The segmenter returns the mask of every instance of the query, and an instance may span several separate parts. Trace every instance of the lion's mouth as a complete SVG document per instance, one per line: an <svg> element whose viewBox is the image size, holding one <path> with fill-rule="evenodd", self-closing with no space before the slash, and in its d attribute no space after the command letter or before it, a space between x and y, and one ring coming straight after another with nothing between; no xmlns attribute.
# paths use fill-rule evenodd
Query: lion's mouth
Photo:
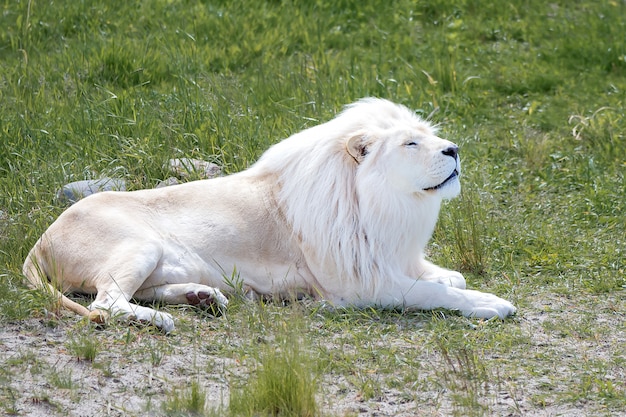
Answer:
<svg viewBox="0 0 626 417"><path fill-rule="evenodd" d="M425 191L436 190L443 188L446 184L452 181L457 177L458 177L459 173L457 169L453 169L455 170L450 174L450 176L446 178L443 182L435 186L426 188L424 189Z"/></svg>

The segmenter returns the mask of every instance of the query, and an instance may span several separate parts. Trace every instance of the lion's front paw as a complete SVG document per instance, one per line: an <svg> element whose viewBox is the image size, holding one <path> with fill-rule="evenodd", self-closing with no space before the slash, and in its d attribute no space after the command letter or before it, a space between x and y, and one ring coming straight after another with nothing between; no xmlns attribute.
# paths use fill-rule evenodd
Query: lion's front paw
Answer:
<svg viewBox="0 0 626 417"><path fill-rule="evenodd" d="M489 293L485 293L471 290L466 290L465 293L467 304L468 305L460 309L461 313L468 317L472 317L489 319L498 316L501 320L516 313L516 308L508 301Z"/></svg>
<svg viewBox="0 0 626 417"><path fill-rule="evenodd" d="M427 261L423 260L419 267L417 277L420 280L438 283L452 288L463 289L467 288L465 279L461 273L453 270L442 268Z"/></svg>
<svg viewBox="0 0 626 417"><path fill-rule="evenodd" d="M465 279L461 273L454 271L447 271L450 272L446 275L438 278L437 282L450 287L461 289L466 289L466 283Z"/></svg>
<svg viewBox="0 0 626 417"><path fill-rule="evenodd" d="M466 283L465 279L461 273L454 271L447 270L443 270L444 273L428 277L422 277L421 280L438 283L450 287L460 289L466 289Z"/></svg>

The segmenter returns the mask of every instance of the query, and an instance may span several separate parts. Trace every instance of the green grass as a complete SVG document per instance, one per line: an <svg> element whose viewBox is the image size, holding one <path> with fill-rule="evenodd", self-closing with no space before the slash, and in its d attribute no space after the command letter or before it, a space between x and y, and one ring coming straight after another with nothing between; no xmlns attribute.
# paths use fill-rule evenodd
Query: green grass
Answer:
<svg viewBox="0 0 626 417"><path fill-rule="evenodd" d="M206 394L198 382L192 380L190 388L181 392L175 391L171 394L167 401L164 402L162 406L164 412L171 416L174 415L202 415L207 412L206 399Z"/></svg>
<svg viewBox="0 0 626 417"><path fill-rule="evenodd" d="M277 322L279 329L274 340L259 340L265 345L259 350L256 368L253 375L244 383L243 387L231 391L229 407L229 411L232 415L241 416L253 416L260 415L291 417L313 417L319 415L316 403L317 386L314 373L317 369L315 361L316 355L303 349L302 333L305 329L296 315L291 314L288 321Z"/></svg>
<svg viewBox="0 0 626 417"><path fill-rule="evenodd" d="M69 350L78 361L83 360L93 362L98 354L99 347L99 343L98 339L94 333L93 330L88 328L86 331L83 329L77 329L76 334L71 337L67 344Z"/></svg>
<svg viewBox="0 0 626 417"><path fill-rule="evenodd" d="M625 367L626 209L626 116L626 5L620 1L543 2L538 0L484 1L358 1L176 2L153 0L144 2L20 1L0 3L0 319L0 328L7 329L0 340L0 399L3 412L20 415L46 403L62 416L74 406L49 389L25 397L21 380L67 385L92 372L107 382L126 372L116 365L146 366L174 386L185 378L198 384L159 390L150 384L133 394L160 413L168 403L184 414L226 413L235 387L249 387L251 396L290 377L280 374L263 383L264 340L281 341L297 326L306 329L297 343L300 356L314 360L316 413L323 415L359 415L359 406L371 413L393 402L409 416L419 411L457 415L558 414L577 408L590 415L611 415L626 409ZM20 267L33 243L64 208L54 201L57 188L70 181L108 176L124 178L130 189L149 188L168 176L163 165L172 157L193 157L218 162L227 174L246 168L271 144L306 127L328 120L344 105L363 96L380 96L409 106L440 125L441 135L461 145L463 195L445 205L429 252L434 262L463 271L470 287L495 292L519 306L518 316L503 323L469 320L447 312L328 311L308 302L299 307L234 303L226 316L217 319L188 308L166 307L180 324L177 333L168 339L150 330L115 325L103 330L91 329L70 315L53 315L49 296L25 288ZM37 359L59 331L65 338L53 351L77 368L59 373L58 366ZM178 355L204 358L192 371L175 367ZM42 345L13 345L16 333ZM71 396L89 400L90 394L73 385ZM212 383L222 386L226 393L215 398Z"/></svg>

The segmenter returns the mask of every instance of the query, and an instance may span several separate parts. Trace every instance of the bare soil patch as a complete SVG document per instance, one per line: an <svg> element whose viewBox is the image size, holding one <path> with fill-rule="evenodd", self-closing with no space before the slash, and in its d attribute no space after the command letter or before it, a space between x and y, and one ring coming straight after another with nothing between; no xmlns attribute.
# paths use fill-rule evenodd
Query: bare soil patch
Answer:
<svg viewBox="0 0 626 417"><path fill-rule="evenodd" d="M326 328L324 322L312 318L310 323L315 342L309 347L321 357L319 404L324 416L437 416L442 415L579 416L619 414L607 397L624 392L625 365L624 299L618 295L611 297L589 297L585 303L556 295L537 300L514 319L521 345L510 350L507 356L480 348L437 347L430 342L437 334L425 333L423 319L414 317L394 319L374 328L386 330L363 338L364 346L350 345L359 341L362 335L348 337L340 331ZM0 390L4 413L34 416L114 416L165 415L160 404L175 392L186 389L195 380L205 389L209 407L227 407L231 385L240 386L253 372L255 361L254 354L246 355L247 346L271 342L271 334L250 341L251 333L225 318L210 318L173 311L184 324L175 334L166 336L154 331L116 324L103 330L84 329L79 319L73 316L35 318L5 325L0 331ZM94 362L79 358L72 344L81 332L98 340L98 352ZM395 370L390 371L379 363L395 356L398 361ZM356 331L343 322L339 330Z"/></svg>

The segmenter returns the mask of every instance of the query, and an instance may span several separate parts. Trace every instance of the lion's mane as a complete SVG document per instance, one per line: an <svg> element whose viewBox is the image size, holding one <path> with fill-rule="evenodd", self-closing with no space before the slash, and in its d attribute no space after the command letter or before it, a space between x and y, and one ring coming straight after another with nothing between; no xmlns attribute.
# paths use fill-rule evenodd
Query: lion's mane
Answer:
<svg viewBox="0 0 626 417"><path fill-rule="evenodd" d="M390 184L385 174L385 164L380 162L379 154L384 151L384 139L400 129L411 130L419 129L434 133L436 129L406 108L381 99L363 99L345 108L339 116L327 123L307 129L271 147L251 169L254 173L276 177L278 193L275 198L310 264L320 266L314 273L343 280L356 280L372 294L377 292L386 274L394 274L399 267L403 273L416 273L415 268L435 225L441 200L431 195L401 194ZM346 142L353 136L362 136L364 157L359 163L346 149Z"/></svg>

